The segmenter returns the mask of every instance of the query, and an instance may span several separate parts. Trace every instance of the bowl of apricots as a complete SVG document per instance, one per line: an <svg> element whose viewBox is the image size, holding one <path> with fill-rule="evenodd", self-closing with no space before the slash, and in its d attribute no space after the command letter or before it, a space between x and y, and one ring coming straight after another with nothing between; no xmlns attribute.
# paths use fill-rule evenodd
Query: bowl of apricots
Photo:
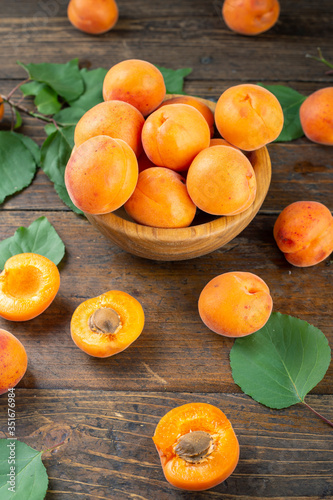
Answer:
<svg viewBox="0 0 333 500"><path fill-rule="evenodd" d="M84 212L89 221L113 243L132 254L149 259L167 261L190 259L207 254L223 246L239 234L253 219L264 201L269 188L271 177L271 164L267 145L278 137L283 126L283 114L280 104L273 94L258 85L242 84L226 89L216 103L201 98L182 95L166 95L165 83L159 70L149 62L140 60L125 60L112 67L106 75L103 86L104 101L87 111L75 126L75 145L65 171L66 188L73 203Z"/></svg>

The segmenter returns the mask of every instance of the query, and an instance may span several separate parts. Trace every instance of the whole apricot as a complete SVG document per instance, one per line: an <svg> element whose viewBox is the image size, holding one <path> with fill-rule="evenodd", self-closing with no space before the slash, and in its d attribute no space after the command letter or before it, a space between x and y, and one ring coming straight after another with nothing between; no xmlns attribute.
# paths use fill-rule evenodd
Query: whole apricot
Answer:
<svg viewBox="0 0 333 500"><path fill-rule="evenodd" d="M222 15L225 23L231 30L244 35L257 35L270 29L277 22L280 12L280 6L278 0L225 0L222 9Z"/></svg>
<svg viewBox="0 0 333 500"><path fill-rule="evenodd" d="M114 100L118 100L127 102L135 107L141 112L143 116L147 116L159 106L165 97L166 89L163 76L157 67L147 61L135 59L131 59L120 62L112 67L106 75L103 84L103 96L105 101Z"/></svg>
<svg viewBox="0 0 333 500"><path fill-rule="evenodd" d="M183 95L185 96L178 96L165 100L160 106L160 107L171 104L187 104L197 109L203 116L205 118L210 129L211 136L215 135L214 134L214 114L210 108L203 101L198 98L191 96Z"/></svg>
<svg viewBox="0 0 333 500"><path fill-rule="evenodd" d="M300 108L300 120L304 133L308 139L314 142L325 145L333 145L333 87L326 87L311 94L302 104Z"/></svg>
<svg viewBox="0 0 333 500"><path fill-rule="evenodd" d="M76 207L87 213L94 214L102 214L114 211L126 202L133 192L137 183L138 173L138 165L136 157L132 149L122 140L103 135L93 137L81 144L70 157L65 170L65 183L70 197Z"/></svg>
<svg viewBox="0 0 333 500"><path fill-rule="evenodd" d="M237 150L236 146L235 146L231 144L227 141L225 139L219 138L212 138L210 142L210 143L209 147L219 145L223 145L236 148Z"/></svg>
<svg viewBox="0 0 333 500"><path fill-rule="evenodd" d="M0 96L0 121L1 121L4 115L4 107L3 100Z"/></svg>
<svg viewBox="0 0 333 500"><path fill-rule="evenodd" d="M155 227L168 228L186 227L190 225L196 213L196 207L189 196L185 185L185 181L181 175L174 171L163 167L152 167L140 172L137 185L132 195L124 205L126 212L137 222L141 224Z"/></svg>
<svg viewBox="0 0 333 500"><path fill-rule="evenodd" d="M46 257L35 253L30 252L17 254L9 258L4 265L4 269L0 275L0 316L11 321L26 321L34 318L42 313L53 301L58 291L60 284L60 275L56 264Z"/></svg>
<svg viewBox="0 0 333 500"><path fill-rule="evenodd" d="M144 326L144 312L140 303L133 297L125 292L116 290L112 290L101 295L87 300L81 303L74 312L71 321L71 335L74 342L77 346L89 355L102 358L109 357L122 351L138 338L142 331Z"/></svg>
<svg viewBox="0 0 333 500"><path fill-rule="evenodd" d="M186 183L189 195L196 206L205 212L215 215L234 215L243 212L253 203L256 193L256 179L254 170L250 162L241 151L233 147L221 145L217 145L205 149L198 154L193 161L190 166L187 174Z"/></svg>
<svg viewBox="0 0 333 500"><path fill-rule="evenodd" d="M12 334L6 330L0 329L0 371L1 375L0 380L0 395L8 391L8 389L15 387L25 374L27 367L27 363L28 361L26 351L22 343Z"/></svg>
<svg viewBox="0 0 333 500"><path fill-rule="evenodd" d="M287 261L293 265L299 267L305 267L312 266L322 261L330 255L333 250L333 218L328 208L324 205L318 202L308 201L298 201L289 205L281 212L276 221L274 227L274 237L279 248L284 254Z"/></svg>
<svg viewBox="0 0 333 500"><path fill-rule="evenodd" d="M75 145L79 146L89 138L100 135L106 135L116 139L122 139L131 147L137 156L142 152L141 136L142 128L144 124L144 119L141 113L132 105L122 101L114 100L100 103L87 111L78 122L75 128L74 137Z"/></svg>
<svg viewBox="0 0 333 500"><path fill-rule="evenodd" d="M68 17L73 26L82 31L87 33L96 35L104 33L113 28L118 19L118 7L115 0L70 0L67 11Z"/></svg>
<svg viewBox="0 0 333 500"><path fill-rule="evenodd" d="M277 98L268 90L258 85L250 84L241 84L229 88L221 95L217 103L215 111L215 122L218 130L222 137L235 146L246 151L256 150L275 140L279 135L282 129L284 120L283 112L280 104Z"/></svg>
<svg viewBox="0 0 333 500"><path fill-rule="evenodd" d="M209 146L210 140L210 131L207 122L201 113L193 107L186 104L169 104L171 105L161 107L155 111L147 118L142 130L142 142L144 150L148 157L155 165L169 168L176 171L181 171L187 169L195 157L200 151Z"/></svg>
<svg viewBox="0 0 333 500"><path fill-rule="evenodd" d="M265 282L260 278L254 274L247 272L227 272L214 278L205 286L200 295L198 305L200 317L207 327L214 332L229 337L242 337L253 333L263 327L269 318L271 313L273 304L269 289Z"/></svg>

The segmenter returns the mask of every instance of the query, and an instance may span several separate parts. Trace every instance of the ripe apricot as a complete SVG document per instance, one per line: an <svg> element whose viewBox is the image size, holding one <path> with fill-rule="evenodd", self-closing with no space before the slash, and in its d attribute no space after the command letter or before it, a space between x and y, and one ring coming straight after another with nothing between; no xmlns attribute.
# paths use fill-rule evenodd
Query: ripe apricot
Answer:
<svg viewBox="0 0 333 500"><path fill-rule="evenodd" d="M274 227L274 237L279 248L283 253L288 262L297 267L305 267L312 266L322 261L332 253L333 249L333 218L328 208L324 205L318 202L308 201L298 201L289 205L281 212L276 221Z"/></svg>
<svg viewBox="0 0 333 500"><path fill-rule="evenodd" d="M231 30L244 35L257 35L270 29L277 22L280 12L280 6L278 0L225 0L222 9L222 15L226 24Z"/></svg>
<svg viewBox="0 0 333 500"><path fill-rule="evenodd" d="M210 108L203 102L198 98L192 96L188 96L184 95L185 96L178 96L165 100L160 106L160 107L171 104L187 104L195 108L202 114L206 121L210 129L211 136L215 135L214 134L214 115Z"/></svg>
<svg viewBox="0 0 333 500"><path fill-rule="evenodd" d="M126 212L137 222L141 224L155 227L168 228L186 227L190 225L196 213L196 207L189 196L186 188L185 181L181 175L174 171L163 167L153 167L142 171L139 175L137 185L132 195L124 205Z"/></svg>
<svg viewBox="0 0 333 500"><path fill-rule="evenodd" d="M133 106L125 102L115 100L100 103L95 106L86 112L79 121L76 126L74 136L75 145L79 146L89 138L100 135L106 135L116 139L122 139L132 148L137 157L142 151L141 136L142 128L144 123L144 119L141 113Z"/></svg>
<svg viewBox="0 0 333 500"><path fill-rule="evenodd" d="M186 182L188 192L192 200L198 208L208 213L216 215L234 215L243 212L253 203L256 193L256 179L254 170L250 162L242 152L235 148L222 145L217 145L205 149L198 154L192 162L188 171Z"/></svg>
<svg viewBox="0 0 333 500"><path fill-rule="evenodd" d="M49 259L41 255L33 253L22 253L13 256L8 259L5 264L4 269L0 275L0 316L8 320L15 321L24 321L32 319L42 313L51 303L57 294L60 284L60 276L57 266Z"/></svg>
<svg viewBox="0 0 333 500"><path fill-rule="evenodd" d="M74 342L78 347L91 356L104 358L118 353L125 349L138 338L142 331L144 326L144 313L141 304L132 296L122 291L113 290L105 293L97 297L86 300L77 307L73 314L71 321L71 335Z"/></svg>
<svg viewBox="0 0 333 500"><path fill-rule="evenodd" d="M171 104L162 107L155 111L147 118L142 130L142 141L143 147L149 159L157 166L166 167L176 171L181 171L187 169L194 158L201 150L209 146L210 138L210 131L207 122L199 111L193 107L186 104Z"/></svg>
<svg viewBox="0 0 333 500"><path fill-rule="evenodd" d="M222 145L236 148L237 150L236 146L233 145L227 141L221 138L213 138L210 140L210 144L209 147L218 145Z"/></svg>
<svg viewBox="0 0 333 500"><path fill-rule="evenodd" d="M161 463L166 480L174 486L185 490L198 491L209 489L217 485L229 477L237 465L239 458L239 444L235 433L230 422L226 416L218 407L205 403L190 403L174 408L162 417L157 426L153 438L154 442L160 457Z"/></svg>
<svg viewBox="0 0 333 500"><path fill-rule="evenodd" d="M279 135L282 129L284 120L283 112L280 104L277 98L268 90L258 85L250 84L241 84L229 88L221 95L217 103L215 111L215 122L218 130L222 137L235 146L243 150L249 151L258 149L275 140Z"/></svg>
<svg viewBox="0 0 333 500"><path fill-rule="evenodd" d="M308 139L314 142L325 145L333 145L333 87L326 87L311 94L302 104L300 108L300 120L304 133Z"/></svg>
<svg viewBox="0 0 333 500"><path fill-rule="evenodd" d="M198 304L199 314L202 320L208 328L216 333L229 337L242 337L253 333L263 327L269 318L271 313L273 304L269 289L265 282L260 278L254 274L247 272L227 272L214 278L205 286L200 295Z"/></svg>
<svg viewBox="0 0 333 500"><path fill-rule="evenodd" d="M125 203L134 191L138 176L138 166L136 157L132 149L122 140L103 135L93 137L81 144L71 156L67 164L65 172L65 182L69 195L75 206L87 213L94 214L104 214L115 210Z"/></svg>
<svg viewBox="0 0 333 500"><path fill-rule="evenodd" d="M0 96L0 121L1 121L4 115L4 107L3 100Z"/></svg>
<svg viewBox="0 0 333 500"><path fill-rule="evenodd" d="M68 18L74 27L86 33L98 35L106 32L113 28L118 19L118 7L115 0L70 0L67 11Z"/></svg>
<svg viewBox="0 0 333 500"><path fill-rule="evenodd" d="M165 97L166 89L162 73L152 64L146 61L135 59L125 60L113 66L106 75L103 84L103 96L105 101L114 100L119 100L127 102L135 107L145 116L149 114L159 106Z"/></svg>
<svg viewBox="0 0 333 500"><path fill-rule="evenodd" d="M15 387L22 378L26 372L28 359L24 346L15 336L6 330L0 329L0 371L1 375L0 380L0 395L8 391L9 388Z"/></svg>

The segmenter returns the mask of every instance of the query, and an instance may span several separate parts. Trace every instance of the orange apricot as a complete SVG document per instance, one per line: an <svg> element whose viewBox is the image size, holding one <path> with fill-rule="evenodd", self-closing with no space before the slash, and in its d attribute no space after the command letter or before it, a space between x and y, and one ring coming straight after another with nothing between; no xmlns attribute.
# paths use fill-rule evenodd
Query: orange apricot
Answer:
<svg viewBox="0 0 333 500"><path fill-rule="evenodd" d="M137 222L141 224L155 227L168 228L186 227L190 225L196 213L196 207L189 196L186 187L184 178L178 173L172 170L162 167L153 167L142 171L139 175L137 185L132 195L124 205L126 212Z"/></svg>
<svg viewBox="0 0 333 500"><path fill-rule="evenodd" d="M6 330L0 329L0 371L1 375L0 380L0 395L8 391L8 389L15 387L25 374L27 367L27 363L28 361L26 351L22 343L12 334Z"/></svg>
<svg viewBox="0 0 333 500"><path fill-rule="evenodd" d="M4 115L4 105L3 100L0 96L0 121L1 121Z"/></svg>
<svg viewBox="0 0 333 500"><path fill-rule="evenodd" d="M68 17L73 26L82 31L87 33L96 35L104 33L113 28L117 21L119 13L117 3L113 0L70 0L67 11Z"/></svg>
<svg viewBox="0 0 333 500"><path fill-rule="evenodd" d="M282 129L284 120L283 112L280 104L277 98L268 90L258 85L250 84L241 84L229 88L221 95L217 103L215 111L215 122L218 130L222 137L235 146L243 150L249 151L258 149L275 140L279 135Z"/></svg>
<svg viewBox="0 0 333 500"><path fill-rule="evenodd" d="M13 256L8 259L5 264L4 269L0 275L0 316L8 320L15 321L24 321L32 319L41 314L51 303L57 294L60 284L60 275L57 267L51 260L44 256L33 253L22 253Z"/></svg>
<svg viewBox="0 0 333 500"><path fill-rule="evenodd" d="M155 430L153 440L159 454L162 467L166 480L174 486L185 490L198 491L209 489L221 483L231 475L238 463L239 457L239 444L235 433L230 422L226 416L219 408L207 403L190 403L174 408L162 417Z"/></svg>
<svg viewBox="0 0 333 500"><path fill-rule="evenodd" d="M215 146L218 145L222 145L236 148L237 150L238 148L222 138L213 138L210 140L210 144L209 147Z"/></svg>
<svg viewBox="0 0 333 500"><path fill-rule="evenodd" d="M242 337L253 333L263 327L269 318L271 313L273 304L269 289L265 282L257 276L249 272L227 272L214 278L205 286L200 295L198 303L199 313L202 320L207 327L214 332L227 337Z"/></svg>
<svg viewBox="0 0 333 500"><path fill-rule="evenodd" d="M198 154L190 165L187 175L186 183L188 192L192 200L196 206L205 212L215 215L234 215L242 212L249 208L255 199L256 191L256 179L254 170L250 162L242 152L235 148L222 145L217 145L205 149Z"/></svg>
<svg viewBox="0 0 333 500"><path fill-rule="evenodd" d="M283 252L286 259L291 264L298 267L305 267L312 266L322 261L328 257L333 250L333 218L328 208L324 205L318 202L308 201L298 201L289 205L281 212L276 221L274 227L274 237L279 248Z"/></svg>
<svg viewBox="0 0 333 500"><path fill-rule="evenodd" d="M145 152L150 160L157 166L166 167L176 171L181 171L187 169L194 158L201 150L209 146L210 138L210 131L207 122L200 112L192 106L185 104L169 104L171 105L161 107L155 111L147 118L142 130L142 142Z"/></svg>
<svg viewBox="0 0 333 500"><path fill-rule="evenodd" d="M160 107L171 104L187 104L197 109L203 116L207 122L210 129L211 136L215 135L214 134L214 115L210 108L199 98L183 95L185 96L178 96L165 100L160 106Z"/></svg>
<svg viewBox="0 0 333 500"><path fill-rule="evenodd" d="M280 5L278 0L225 0L222 9L222 15L225 23L231 30L244 35L257 35L268 30L273 27L279 18L280 10Z"/></svg>
<svg viewBox="0 0 333 500"><path fill-rule="evenodd" d="M131 147L137 157L142 152L141 135L144 119L141 113L132 105L122 101L113 100L105 102L99 103L84 114L75 127L74 137L75 145L79 146L89 138L100 135L106 135L116 139L122 139Z"/></svg>
<svg viewBox="0 0 333 500"><path fill-rule="evenodd" d="M103 84L103 96L105 101L114 100L118 100L127 102L135 107L145 116L149 114L159 106L165 97L166 89L162 73L152 64L144 60L132 59L122 61L115 65L110 69L105 77Z"/></svg>
<svg viewBox="0 0 333 500"><path fill-rule="evenodd" d="M138 338L142 331L144 326L144 312L140 303L132 296L122 291L112 290L101 295L87 300L80 304L74 312L71 321L71 335L74 342L79 348L91 356L103 358L111 356L124 350Z"/></svg>
<svg viewBox="0 0 333 500"><path fill-rule="evenodd" d="M333 145L333 87L326 87L311 94L302 104L300 108L300 120L304 133L308 139L314 142L325 145Z"/></svg>
<svg viewBox="0 0 333 500"><path fill-rule="evenodd" d="M136 156L127 143L120 139L115 139L103 135L93 137L81 144L71 156L65 170L65 183L70 197L76 207L87 213L94 214L104 214L115 210L125 203L134 191L138 176L138 166Z"/></svg>

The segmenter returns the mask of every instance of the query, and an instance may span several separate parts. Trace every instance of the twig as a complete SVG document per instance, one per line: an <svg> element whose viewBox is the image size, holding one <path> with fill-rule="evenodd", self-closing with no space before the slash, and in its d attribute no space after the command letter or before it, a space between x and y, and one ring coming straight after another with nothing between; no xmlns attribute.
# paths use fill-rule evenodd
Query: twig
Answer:
<svg viewBox="0 0 333 500"><path fill-rule="evenodd" d="M333 427L333 422L327 419L315 410L303 400L302 403L310 410L319 417L325 422L332 427Z"/></svg>
<svg viewBox="0 0 333 500"><path fill-rule="evenodd" d="M25 107L18 103L14 103L10 98L9 96L0 95L4 102L7 102L10 106L13 112L13 108L18 110L30 116L45 122L54 124L57 129L60 126L64 126L64 124L58 123L52 118L42 114L31 111Z"/></svg>
<svg viewBox="0 0 333 500"><path fill-rule="evenodd" d="M306 54L305 57L313 59L319 62L321 62L330 68L333 69L333 64L328 61L323 57L321 50L319 46L317 49L318 53L318 56L314 56L310 54ZM330 73L332 72L327 72Z"/></svg>
<svg viewBox="0 0 333 500"><path fill-rule="evenodd" d="M10 92L7 97L7 99L10 99L11 97L16 91L19 87L26 83L30 80L30 77L27 78L27 79L21 82L14 87Z"/></svg>

